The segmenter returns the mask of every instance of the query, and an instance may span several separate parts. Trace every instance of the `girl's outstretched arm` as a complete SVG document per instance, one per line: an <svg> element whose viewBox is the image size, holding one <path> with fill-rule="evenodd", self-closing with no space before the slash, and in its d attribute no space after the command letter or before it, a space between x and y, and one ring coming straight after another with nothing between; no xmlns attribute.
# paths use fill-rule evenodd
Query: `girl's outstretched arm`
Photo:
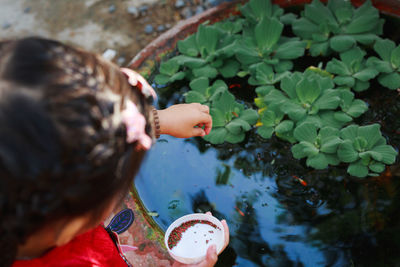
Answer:
<svg viewBox="0 0 400 267"><path fill-rule="evenodd" d="M212 125L212 119L209 113L209 106L203 105L196 103L190 104L179 104L171 106L168 108L163 110L159 110L158 113L160 124L160 134L167 134L175 137L182 138L187 138L195 136L202 136L207 135L211 131Z"/></svg>

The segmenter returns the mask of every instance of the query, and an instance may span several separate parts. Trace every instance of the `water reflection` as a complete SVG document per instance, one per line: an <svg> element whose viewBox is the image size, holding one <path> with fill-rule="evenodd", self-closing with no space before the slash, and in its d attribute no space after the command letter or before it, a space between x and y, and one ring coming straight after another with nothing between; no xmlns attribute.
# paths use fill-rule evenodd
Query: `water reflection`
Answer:
<svg viewBox="0 0 400 267"><path fill-rule="evenodd" d="M226 218L230 227L231 241L229 248L220 257L219 266L389 266L398 266L400 261L400 167L399 160L378 177L363 179L356 179L347 175L345 165L318 171L305 167L304 161L293 160L289 144L273 138L267 142L251 131L242 144L234 145L228 144L213 146L198 138L183 140L166 137L158 141L151 151L135 182L136 187L147 209L157 211L160 216L154 220L164 229L177 218L187 213L211 211L217 218ZM382 131L393 147L400 148L400 100L396 91L388 91L383 95L377 90L372 93L361 95L373 108L360 119L365 123L382 122ZM171 93L169 97L161 98L161 105L168 105L180 100L181 93ZM156 161L157 168L153 168Z"/></svg>

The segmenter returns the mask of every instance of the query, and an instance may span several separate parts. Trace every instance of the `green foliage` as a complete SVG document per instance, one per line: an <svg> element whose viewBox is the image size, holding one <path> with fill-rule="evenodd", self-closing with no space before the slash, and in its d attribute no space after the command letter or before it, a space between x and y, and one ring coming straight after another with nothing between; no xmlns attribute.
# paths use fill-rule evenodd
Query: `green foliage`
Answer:
<svg viewBox="0 0 400 267"><path fill-rule="evenodd" d="M317 169L324 169L330 165L348 163L348 173L357 177L376 175L384 170L386 164L392 164L398 152L386 144L377 124L365 126L354 125L354 119L359 117L369 109L364 101L355 98L355 94L351 91L360 92L369 88L371 80L377 77L382 85L392 89L400 88L400 48L393 41L379 39L378 35L382 34L383 21L369 0L358 8L354 8L348 0L329 0L327 6L316 0L306 6L299 19L292 13L285 14L283 9L273 4L268 0L251 0L240 7L241 15L212 25L204 24L199 26L196 33L177 43L178 55L162 63L154 82L161 84L165 84L184 79L190 81L190 89L185 95L185 101L189 103L201 103L209 106L213 122L213 129L204 139L214 144L243 142L246 132L256 126L257 134L266 140L274 135L293 144L291 151L295 159L305 159L307 166ZM237 101L222 78L232 78L236 76L248 79L249 86L256 86L257 97L254 102L258 112ZM307 66L304 72L290 72L294 67L293 61L303 56L307 47L312 56L324 56L337 51L340 57L331 59L324 70L322 61L317 67ZM283 36L285 25L291 25L293 31L298 37ZM366 59L365 48L372 47L379 56Z"/></svg>
<svg viewBox="0 0 400 267"><path fill-rule="evenodd" d="M237 59L242 65L243 69L254 69L261 63L272 66L275 72L281 73L292 69L293 65L291 61L304 55L304 51L306 46L306 42L301 41L297 38L281 38L284 25L275 18L263 17L252 29L237 42L235 53Z"/></svg>
<svg viewBox="0 0 400 267"><path fill-rule="evenodd" d="M208 78L204 77L200 77L195 79L191 81L189 85L192 90L185 94L185 99L187 103L198 103L205 104L210 106L211 102L220 97L223 92L228 90L227 84L221 80L216 81L210 86Z"/></svg>
<svg viewBox="0 0 400 267"><path fill-rule="evenodd" d="M338 158L342 161L350 164L347 170L349 174L358 177L364 177L368 175L374 175L383 171L385 167L385 164L393 164L397 153L394 148L386 144L386 140L382 135L380 131L380 125L376 124L365 126L351 125L345 128L340 131L340 136L343 140L338 149Z"/></svg>
<svg viewBox="0 0 400 267"><path fill-rule="evenodd" d="M376 52L380 57L380 59L376 57L372 57L367 60L367 65L374 68L381 73L378 77L378 80L380 84L390 89L396 89L400 88L400 45L396 47L396 45L393 41L385 39L386 40L379 40L375 43L374 48Z"/></svg>
<svg viewBox="0 0 400 267"><path fill-rule="evenodd" d="M255 124L258 118L258 115L256 111L252 109L245 109L243 104L236 102L234 96L229 91L225 90L220 97L212 102L210 113L213 118L213 128L209 135L205 135L204 139L214 144L221 144L226 141L232 143L242 142L245 137L245 132L251 130L251 125Z"/></svg>
<svg viewBox="0 0 400 267"><path fill-rule="evenodd" d="M333 80L337 85L351 88L357 92L363 91L369 88L369 80L373 79L379 72L372 66L368 67L364 58L366 52L357 47L353 48L340 54L340 61L334 58L329 62L327 64L326 70L331 73L336 74L336 76Z"/></svg>
<svg viewBox="0 0 400 267"><path fill-rule="evenodd" d="M366 45L372 44L382 32L384 20L379 18L379 11L371 5L371 1L366 1L363 5L356 9L352 6L350 1L340 0L330 0L326 6L319 1L315 0L310 4L305 6L300 18L292 22L293 32L302 39L310 41L310 52L312 56L327 55L332 51L343 52L353 47L358 43Z"/></svg>
<svg viewBox="0 0 400 267"><path fill-rule="evenodd" d="M324 127L318 131L317 127L311 123L303 123L294 130L294 137L299 143L294 145L291 150L295 159L307 158L306 165L318 169L325 169L329 165L338 165L340 162L336 156L337 148L342 141L338 136L340 130L330 127Z"/></svg>

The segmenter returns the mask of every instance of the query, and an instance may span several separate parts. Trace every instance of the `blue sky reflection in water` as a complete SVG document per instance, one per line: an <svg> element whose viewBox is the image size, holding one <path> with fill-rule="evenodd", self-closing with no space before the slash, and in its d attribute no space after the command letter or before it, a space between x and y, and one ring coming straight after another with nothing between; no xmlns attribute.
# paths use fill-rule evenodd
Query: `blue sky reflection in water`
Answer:
<svg viewBox="0 0 400 267"><path fill-rule="evenodd" d="M211 210L216 217L226 219L230 227L231 240L229 249L220 256L219 266L374 266L397 266L400 261L400 169L399 160L380 176L361 179L348 176L345 166L332 167L318 171L306 167L304 161L292 159L289 143L273 138L267 141L263 140L251 131L240 145L226 144L215 146L209 144L200 138L180 139L163 136L151 150L135 181L135 186L146 208L159 214L154 220L165 230L175 219L186 214ZM371 107L368 112L361 117L359 124L381 123L383 134L397 150L400 146L400 95L395 91L386 91L383 96L381 87L374 85L375 90L360 95ZM182 91L160 99L161 108L182 101Z"/></svg>
<svg viewBox="0 0 400 267"><path fill-rule="evenodd" d="M184 140L167 137L158 141L151 151L135 182L142 200L147 208L151 211L156 211L160 216L154 220L165 230L177 218L188 213L201 212L212 209L217 217L226 218L230 227L231 237L231 245L239 257L250 258L256 256L248 254L246 248L250 248L252 243L256 245L253 249L259 250L259 259L254 263L247 261L237 260L239 266L257 266L262 262L266 263L281 262L280 255L285 253L283 261L300 262L306 266L316 266L324 262L324 254L307 241L307 227L295 222L284 206L276 197L279 192L275 180L275 175L265 176L259 171L246 176L246 170L234 168L236 157L225 160L217 160L217 150L212 148L203 153L192 143ZM300 193L304 190L302 185L293 178L289 181ZM228 180L221 184L216 184L218 175L228 177ZM328 213L322 204L318 209L321 214ZM302 201L301 205L307 205L307 199L301 195ZM276 255L268 255L270 250L277 250Z"/></svg>

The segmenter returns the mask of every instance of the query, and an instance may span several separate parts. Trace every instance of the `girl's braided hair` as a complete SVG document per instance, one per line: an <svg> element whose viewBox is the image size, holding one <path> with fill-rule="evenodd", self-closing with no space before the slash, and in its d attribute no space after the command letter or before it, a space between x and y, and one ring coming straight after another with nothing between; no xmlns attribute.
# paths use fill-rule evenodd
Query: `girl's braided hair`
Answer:
<svg viewBox="0 0 400 267"><path fill-rule="evenodd" d="M7 41L0 43L0 253L0 266L9 266L15 259L18 245L23 244L27 237L39 229L44 224L60 218L81 215L89 213L93 218L97 218L117 194L123 194L127 192L138 169L145 152L136 143L126 144L126 130L120 115L126 96L132 100L147 120L146 132L153 137L150 120L151 115L149 101L137 90L133 90L118 67L93 54L76 49L51 40L32 37L14 41Z"/></svg>

